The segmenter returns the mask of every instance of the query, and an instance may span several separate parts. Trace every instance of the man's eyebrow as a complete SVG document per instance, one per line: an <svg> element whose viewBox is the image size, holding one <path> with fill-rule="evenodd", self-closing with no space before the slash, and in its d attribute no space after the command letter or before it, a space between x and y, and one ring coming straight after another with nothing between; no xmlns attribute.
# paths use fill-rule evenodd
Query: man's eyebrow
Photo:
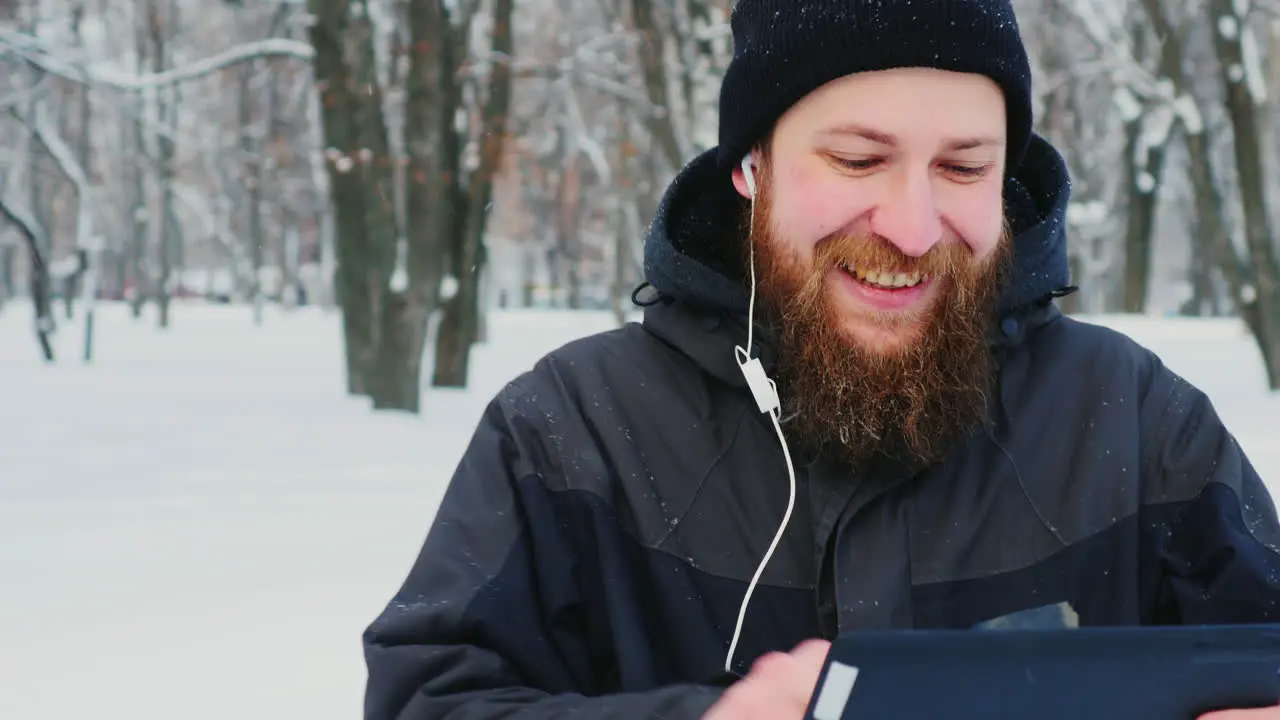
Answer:
<svg viewBox="0 0 1280 720"><path fill-rule="evenodd" d="M843 135L859 137L876 143L892 147L898 145L898 138L891 133L855 124L843 124L825 130L822 134L827 135L839 136ZM1003 146L1004 142L1001 138L993 136L973 136L950 139L944 144L944 149L950 151L959 151L989 147Z"/></svg>
<svg viewBox="0 0 1280 720"><path fill-rule="evenodd" d="M898 139L893 134L854 124L842 124L825 130L822 134L827 135L849 135L863 138L882 145L893 146L898 145Z"/></svg>
<svg viewBox="0 0 1280 720"><path fill-rule="evenodd" d="M950 140L944 145L945 149L952 151L967 150L988 147L999 147L1005 144L1001 138L992 136L973 136L975 137L959 138Z"/></svg>

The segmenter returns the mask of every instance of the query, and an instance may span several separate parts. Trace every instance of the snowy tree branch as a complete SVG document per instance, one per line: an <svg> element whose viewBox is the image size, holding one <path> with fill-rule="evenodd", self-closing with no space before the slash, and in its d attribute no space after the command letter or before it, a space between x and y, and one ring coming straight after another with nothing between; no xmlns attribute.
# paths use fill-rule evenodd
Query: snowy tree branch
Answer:
<svg viewBox="0 0 1280 720"><path fill-rule="evenodd" d="M235 46L212 56L163 72L139 75L122 72L102 65L88 65L67 62L56 57L51 50L34 38L17 33L0 30L0 42L16 48L31 62L49 72L71 80L105 86L124 91L135 92L174 85L206 76L248 60L270 57L285 57L308 61L312 60L313 50L308 43L289 39L271 38Z"/></svg>
<svg viewBox="0 0 1280 720"><path fill-rule="evenodd" d="M1065 5L1076 17L1081 27L1092 42L1104 55L1103 67L1108 68L1114 80L1142 99L1171 100L1171 88L1134 56L1132 39L1126 27L1124 14L1127 6L1114 0L1077 0Z"/></svg>
<svg viewBox="0 0 1280 720"><path fill-rule="evenodd" d="M93 189L87 173L78 160L75 153L65 142L49 117L45 106L42 102L37 108L33 131L36 136L48 150L70 182L75 186L78 198L77 247L91 251L94 244L93 202Z"/></svg>
<svg viewBox="0 0 1280 720"><path fill-rule="evenodd" d="M43 255L40 251L40 246L44 244L45 232L43 228L33 215L24 208L8 200L4 194L0 194L0 215L17 228L27 242L32 261L38 268L43 268L46 264Z"/></svg>
<svg viewBox="0 0 1280 720"><path fill-rule="evenodd" d="M560 61L538 64L517 64L513 66L513 79L532 79L536 78L554 80L563 77L572 77L584 85L609 95L623 99L637 106L648 115L660 114L663 110L654 106L642 91L629 85L597 74L583 68L570 57Z"/></svg>
<svg viewBox="0 0 1280 720"><path fill-rule="evenodd" d="M48 80L50 74L42 73L38 80L29 86L17 89L4 96L0 96L0 108L11 107L28 104L35 100L40 98L47 94L51 86Z"/></svg>
<svg viewBox="0 0 1280 720"><path fill-rule="evenodd" d="M75 154L62 138L48 115L46 107L42 104L37 104L35 118L29 125L17 111L11 111L11 115L28 128L48 151L70 182L75 186L79 200L77 231L77 246L87 249L92 240L92 188L87 174L76 158Z"/></svg>
<svg viewBox="0 0 1280 720"><path fill-rule="evenodd" d="M48 263L40 249L48 243L44 229L32 214L25 209L7 200L5 193L0 193L0 215L17 227L27 244L32 268L33 297L35 298L36 318L35 330L44 358L48 362L54 362L54 352L50 337L54 331L54 327L47 300Z"/></svg>
<svg viewBox="0 0 1280 720"><path fill-rule="evenodd" d="M589 160L605 186L613 183L613 174L604 150L588 130L573 84L564 82L565 114L574 152L581 151Z"/></svg>

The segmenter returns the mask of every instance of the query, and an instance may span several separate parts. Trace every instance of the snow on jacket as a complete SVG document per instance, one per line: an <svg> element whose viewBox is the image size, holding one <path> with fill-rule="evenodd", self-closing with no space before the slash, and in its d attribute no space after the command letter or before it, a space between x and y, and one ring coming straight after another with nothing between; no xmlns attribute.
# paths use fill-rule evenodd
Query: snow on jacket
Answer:
<svg viewBox="0 0 1280 720"><path fill-rule="evenodd" d="M687 166L668 190L646 243L646 272L654 300L639 323L571 343L547 356L500 392L486 409L405 583L364 635L368 680L365 714L369 720L520 718L698 718L722 692L723 665L745 590L780 524L790 494L784 459L768 418L759 412L734 361L733 347L745 341L746 293L734 263L740 200L707 153ZM866 629L979 627L1015 624L1096 625L1280 621L1280 534L1272 498L1204 394L1165 367L1155 355L1119 333L1064 317L1052 303L1068 280L1063 224L1070 186L1060 154L1039 137L1006 193L1015 235L1015 282L1004 296L993 337L1000 368L991 426L955 449L942 464L913 476L888 466L850 469L823 457L797 458L798 500L791 522L750 603L733 666L740 673L767 650L788 650L804 639Z"/></svg>

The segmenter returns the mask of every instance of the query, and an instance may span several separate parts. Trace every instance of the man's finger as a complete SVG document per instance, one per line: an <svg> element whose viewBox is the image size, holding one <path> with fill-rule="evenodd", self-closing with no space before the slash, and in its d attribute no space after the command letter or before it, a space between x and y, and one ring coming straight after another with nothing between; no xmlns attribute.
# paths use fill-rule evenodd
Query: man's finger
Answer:
<svg viewBox="0 0 1280 720"><path fill-rule="evenodd" d="M787 689L798 705L806 707L816 687L818 678L830 648L830 643L824 640L811 640L798 645L791 653L792 665Z"/></svg>
<svg viewBox="0 0 1280 720"><path fill-rule="evenodd" d="M812 669L816 673L825 661L831 646L830 641L819 639L804 641L791 652L792 657L803 667Z"/></svg>

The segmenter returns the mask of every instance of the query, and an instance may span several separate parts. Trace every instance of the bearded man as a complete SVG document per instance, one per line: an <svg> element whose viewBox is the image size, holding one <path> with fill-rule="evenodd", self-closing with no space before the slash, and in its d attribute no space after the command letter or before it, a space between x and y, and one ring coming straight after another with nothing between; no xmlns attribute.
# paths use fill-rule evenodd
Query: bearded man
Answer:
<svg viewBox="0 0 1280 720"><path fill-rule="evenodd" d="M1265 622L1280 620L1280 524L1263 483L1204 395L1122 334L1064 317L1053 302L1069 290L1064 225L1070 183L1060 154L1032 132L1030 65L1008 0L740 0L732 18L736 54L721 87L720 144L687 165L669 187L645 244L644 322L569 343L508 384L487 407L404 586L365 633L370 720L446 718L801 718L830 639L841 633L875 629Z"/></svg>

